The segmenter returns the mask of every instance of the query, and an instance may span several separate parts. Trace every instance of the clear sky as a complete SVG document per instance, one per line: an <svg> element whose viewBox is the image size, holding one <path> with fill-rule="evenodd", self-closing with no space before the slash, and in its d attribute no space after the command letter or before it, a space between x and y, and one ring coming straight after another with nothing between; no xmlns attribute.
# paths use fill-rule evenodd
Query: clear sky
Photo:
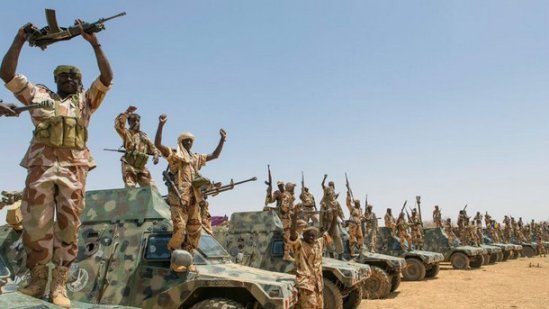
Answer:
<svg viewBox="0 0 549 309"><path fill-rule="evenodd" d="M76 17L90 21L126 10L127 16L108 22L107 30L97 34L114 72L113 88L91 120L89 145L99 166L88 175L88 190L122 187L119 155L101 149L118 147L122 143L113 128L113 119L130 104L138 106L143 130L154 137L159 114L168 113L163 142L173 146L180 131L192 131L197 137L192 150L210 154L218 143L220 127L229 134L220 158L204 167L203 174L211 179L224 182L257 176L260 180L210 199L210 209L213 215L229 214L235 211L258 210L263 207L267 164L271 165L274 180L300 182L301 171L305 172L306 182L319 201L321 192L320 183L325 172L334 181L342 203L345 192L344 172L348 173L356 198L367 195L379 217L390 207L397 213L405 199L412 202L416 195L423 195L423 218L429 218L434 204L440 205L444 217L456 218L459 209L469 203L468 211L488 211L500 221L505 213L528 220L548 219L549 147L549 87L549 35L548 1L255 1L5 1L0 12L0 55L6 52L18 28L29 21L40 27L45 26L44 8L56 8L59 25L71 25ZM86 87L99 74L91 46L79 36L71 41L58 43L44 51L24 45L17 71L54 89L52 71L57 64L73 64L81 67ZM18 165L26 150L33 128L27 114L17 118L0 118L0 138L2 142L0 190L14 190L23 188L26 171ZM161 192L166 192L160 176L166 161L150 168ZM0 99L16 101L7 89L0 88Z"/></svg>

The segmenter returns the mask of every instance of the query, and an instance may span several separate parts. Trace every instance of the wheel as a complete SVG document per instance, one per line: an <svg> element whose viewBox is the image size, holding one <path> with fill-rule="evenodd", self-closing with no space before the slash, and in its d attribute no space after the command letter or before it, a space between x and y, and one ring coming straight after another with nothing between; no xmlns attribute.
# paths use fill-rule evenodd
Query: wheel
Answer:
<svg viewBox="0 0 549 309"><path fill-rule="evenodd" d="M504 252L503 253L503 261L507 261L511 256L512 258L512 251L506 251Z"/></svg>
<svg viewBox="0 0 549 309"><path fill-rule="evenodd" d="M504 253L502 252L498 252L497 255L497 261L495 262L500 262L504 261Z"/></svg>
<svg viewBox="0 0 549 309"><path fill-rule="evenodd" d="M478 255L472 258L469 264L471 268L480 268L484 263L484 255Z"/></svg>
<svg viewBox="0 0 549 309"><path fill-rule="evenodd" d="M524 246L522 250L522 255L529 258L535 256L536 254L536 250L533 248L529 246Z"/></svg>
<svg viewBox="0 0 549 309"><path fill-rule="evenodd" d="M470 261L469 257L465 254L461 252L457 252L453 254L452 255L450 259L452 265L454 269L465 269L469 267Z"/></svg>
<svg viewBox="0 0 549 309"><path fill-rule="evenodd" d="M494 253L490 255L489 264L494 264L498 261L499 253Z"/></svg>
<svg viewBox="0 0 549 309"><path fill-rule="evenodd" d="M521 255L521 250L514 250L513 259L516 259L520 257Z"/></svg>
<svg viewBox="0 0 549 309"><path fill-rule="evenodd" d="M363 297L362 287L360 285L356 285L350 292L343 300L343 308L346 309L354 309L359 307ZM328 308L330 307L325 307Z"/></svg>
<svg viewBox="0 0 549 309"><path fill-rule="evenodd" d="M342 295L337 287L334 283L327 279L323 277L323 282L324 286L323 291L323 300L325 308L329 308L342 309L343 307L343 299Z"/></svg>
<svg viewBox="0 0 549 309"><path fill-rule="evenodd" d="M406 268L405 266L402 272L403 276L404 281L420 281L424 279L425 277L426 272L424 264L419 260L415 258L409 258L407 259L406 260Z"/></svg>
<svg viewBox="0 0 549 309"><path fill-rule="evenodd" d="M245 307L241 304L235 301L229 299L223 298L213 298L211 299L207 299L195 304L190 308L193 309L206 309L210 308L231 309L244 309Z"/></svg>
<svg viewBox="0 0 549 309"><path fill-rule="evenodd" d="M490 260L490 256L489 254L485 254L484 256L483 254L483 261L482 265L486 265L488 264Z"/></svg>
<svg viewBox="0 0 549 309"><path fill-rule="evenodd" d="M393 274L391 281L391 287L390 292L392 292L396 291L399 286L401 282L401 274L399 273L395 273L397 274Z"/></svg>
<svg viewBox="0 0 549 309"><path fill-rule="evenodd" d="M375 266L371 266L372 272L369 278L365 280L362 286L363 290L363 294L366 293L368 299L379 299L384 298L390 294L391 290L391 281L387 273L383 270Z"/></svg>
<svg viewBox="0 0 549 309"><path fill-rule="evenodd" d="M427 271L426 272L426 278L435 278L438 274L440 269L440 265L441 264L437 263L431 267L432 268Z"/></svg>

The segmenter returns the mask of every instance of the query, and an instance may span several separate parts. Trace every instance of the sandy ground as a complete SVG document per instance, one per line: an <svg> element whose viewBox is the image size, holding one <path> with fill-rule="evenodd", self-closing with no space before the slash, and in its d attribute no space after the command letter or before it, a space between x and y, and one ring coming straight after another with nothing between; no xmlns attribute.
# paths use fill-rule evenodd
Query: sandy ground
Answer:
<svg viewBox="0 0 549 309"><path fill-rule="evenodd" d="M359 308L495 308L549 308L549 257L535 257L533 258L522 258L485 266L477 270L463 271L453 270L450 264L443 264L437 278L418 282L402 282L399 288L386 299L378 300L363 300Z"/></svg>

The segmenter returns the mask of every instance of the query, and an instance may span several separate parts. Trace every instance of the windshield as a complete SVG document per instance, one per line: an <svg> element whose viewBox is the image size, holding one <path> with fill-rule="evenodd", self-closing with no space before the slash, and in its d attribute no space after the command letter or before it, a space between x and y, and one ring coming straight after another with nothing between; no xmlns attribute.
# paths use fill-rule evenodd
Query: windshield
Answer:
<svg viewBox="0 0 549 309"><path fill-rule="evenodd" d="M225 258L225 257L229 258L229 254L227 252L212 236L208 235L201 235L198 250L208 258Z"/></svg>

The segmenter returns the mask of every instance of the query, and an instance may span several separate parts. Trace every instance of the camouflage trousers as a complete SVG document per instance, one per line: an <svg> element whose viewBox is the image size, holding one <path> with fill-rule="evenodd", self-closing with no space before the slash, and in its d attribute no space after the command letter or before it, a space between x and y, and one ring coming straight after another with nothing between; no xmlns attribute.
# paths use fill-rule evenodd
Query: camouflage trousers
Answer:
<svg viewBox="0 0 549 309"><path fill-rule="evenodd" d="M291 249L290 240L291 224L291 220L288 216L288 218L281 218L281 219L283 226L283 231L284 251L284 255L285 255L289 254L292 250Z"/></svg>
<svg viewBox="0 0 549 309"><path fill-rule="evenodd" d="M546 250L544 244L542 242L538 241L537 244L538 255L542 256L546 256Z"/></svg>
<svg viewBox="0 0 549 309"><path fill-rule="evenodd" d="M44 265L51 261L56 265L69 267L75 259L78 251L78 231L81 225L80 215L85 206L84 200L85 184L88 168L84 166L62 166L57 162L52 166L32 166L28 168L28 172L21 210L23 217L23 242L27 255L27 267L31 269L39 264Z"/></svg>
<svg viewBox="0 0 549 309"><path fill-rule="evenodd" d="M343 241L341 237L341 234L339 230L339 222L338 224L334 224L334 226L330 229L328 231L329 236L332 238L332 244L328 246L328 250L333 253L334 252L338 254L339 255L343 254L344 250L343 245Z"/></svg>
<svg viewBox="0 0 549 309"><path fill-rule="evenodd" d="M305 289L298 288L298 300L297 309L323 309L323 295L322 291L315 291L315 292Z"/></svg>
<svg viewBox="0 0 549 309"><path fill-rule="evenodd" d="M364 239L362 231L362 228L360 224L354 224L350 223L348 227L350 253L354 255L354 248L355 244L358 245L359 252L360 252L362 248L364 243Z"/></svg>
<svg viewBox="0 0 549 309"><path fill-rule="evenodd" d="M200 209L198 205L193 200L189 200L190 203L183 207L174 193L169 192L168 199L170 206L171 217L173 226L172 238L170 240L168 244L168 249L173 250L180 249L184 249L192 253L194 249L198 247L200 236L201 223L202 221Z"/></svg>
<svg viewBox="0 0 549 309"><path fill-rule="evenodd" d="M142 170L138 170L133 167L122 161L122 177L126 188L131 188L135 187L139 184L140 187L155 186L154 182L150 173L146 167Z"/></svg>
<svg viewBox="0 0 549 309"><path fill-rule="evenodd" d="M377 244L377 228L373 227L369 227L371 228L366 228L366 232L368 244L368 247L369 251L374 252L376 252Z"/></svg>
<svg viewBox="0 0 549 309"><path fill-rule="evenodd" d="M400 241L401 247L402 249L411 250L411 246L412 242L410 235L405 231L398 231L398 237Z"/></svg>
<svg viewBox="0 0 549 309"><path fill-rule="evenodd" d="M412 241L413 244L415 249L422 249L423 247L423 236L421 232L418 228L413 228L412 231L411 235Z"/></svg>
<svg viewBox="0 0 549 309"><path fill-rule="evenodd" d="M204 229L207 233L213 236L213 230L211 224L211 215L209 211L209 204L207 201L203 201L202 205L200 206L201 222Z"/></svg>

